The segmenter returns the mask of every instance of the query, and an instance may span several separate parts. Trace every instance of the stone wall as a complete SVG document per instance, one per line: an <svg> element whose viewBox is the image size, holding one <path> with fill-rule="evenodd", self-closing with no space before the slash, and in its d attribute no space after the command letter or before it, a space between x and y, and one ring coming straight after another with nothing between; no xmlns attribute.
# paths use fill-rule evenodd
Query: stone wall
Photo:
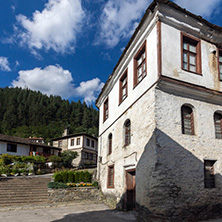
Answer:
<svg viewBox="0 0 222 222"><path fill-rule="evenodd" d="M102 199L102 195L98 189L93 187L72 187L74 188L62 189L48 189L48 200L52 202L66 202L77 201L86 200L101 201Z"/></svg>

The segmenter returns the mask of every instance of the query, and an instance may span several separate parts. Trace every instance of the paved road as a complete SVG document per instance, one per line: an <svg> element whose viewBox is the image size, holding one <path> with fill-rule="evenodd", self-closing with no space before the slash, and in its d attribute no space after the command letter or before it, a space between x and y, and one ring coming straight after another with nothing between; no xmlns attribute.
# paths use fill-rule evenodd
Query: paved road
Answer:
<svg viewBox="0 0 222 222"><path fill-rule="evenodd" d="M42 205L40 206L33 206L9 208L0 208L0 222L137 222L133 212L121 212L109 209L106 205L102 203L85 202L83 203L73 203L55 206ZM203 222L222 222L222 219L214 219L216 220L200 221Z"/></svg>
<svg viewBox="0 0 222 222"><path fill-rule="evenodd" d="M51 207L34 207L25 209L21 209L5 210L1 209L0 214L0 222L135 222L136 220L135 216L131 213L119 212L120 211L111 210L105 205L101 203L99 204L77 204L62 205Z"/></svg>

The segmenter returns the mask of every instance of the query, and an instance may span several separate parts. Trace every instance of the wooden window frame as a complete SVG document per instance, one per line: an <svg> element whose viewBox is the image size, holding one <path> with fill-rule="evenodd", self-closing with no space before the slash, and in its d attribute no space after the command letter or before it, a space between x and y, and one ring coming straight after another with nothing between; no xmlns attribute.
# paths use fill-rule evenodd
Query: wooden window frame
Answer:
<svg viewBox="0 0 222 222"><path fill-rule="evenodd" d="M112 137L113 137L111 132L108 137L108 154L109 156L112 152L112 141L113 143Z"/></svg>
<svg viewBox="0 0 222 222"><path fill-rule="evenodd" d="M127 119L124 124L124 146L127 146L131 144L131 123L130 119ZM129 121L129 126L127 126L127 124ZM127 136L128 134L128 138Z"/></svg>
<svg viewBox="0 0 222 222"><path fill-rule="evenodd" d="M220 57L222 57L222 49L218 49L217 52L218 50L218 75L219 81L222 81L222 72L220 76L220 66L222 66L222 62L219 61Z"/></svg>
<svg viewBox="0 0 222 222"><path fill-rule="evenodd" d="M74 139L71 139L70 144L70 146L74 146Z"/></svg>
<svg viewBox="0 0 222 222"><path fill-rule="evenodd" d="M9 143L7 143L7 152L10 152L17 153L17 144ZM10 149L10 150L9 151L9 149Z"/></svg>
<svg viewBox="0 0 222 222"><path fill-rule="evenodd" d="M61 140L59 141L58 142L58 147L62 147L62 140ZM61 146L60 144L61 142Z"/></svg>
<svg viewBox="0 0 222 222"><path fill-rule="evenodd" d="M213 189L211 188L216 188L215 174L214 169L214 165L217 160L204 160L204 188L208 188ZM210 180L208 177L207 179L207 172L209 172L210 170L210 178L211 176ZM208 163L210 162L211 164L211 166L210 166L205 163L209 162Z"/></svg>
<svg viewBox="0 0 222 222"><path fill-rule="evenodd" d="M76 145L80 145L80 138L81 137L77 138L76 143Z"/></svg>
<svg viewBox="0 0 222 222"><path fill-rule="evenodd" d="M184 104L186 105L182 105L181 108L181 120L182 130L182 134L187 135L195 135L194 120L194 115L193 108L191 106ZM191 130L191 134L186 133L185 120L184 122L185 118L184 116L185 110L183 109L188 108L192 110L191 114L190 115L189 119L187 118L190 122L191 127L190 128L186 128L190 130Z"/></svg>
<svg viewBox="0 0 222 222"><path fill-rule="evenodd" d="M90 139L88 138L86 138L86 145L89 146L90 146Z"/></svg>
<svg viewBox="0 0 222 222"><path fill-rule="evenodd" d="M114 168L114 164L109 166L108 167L107 182L107 188L114 188L114 172L115 172ZM110 181L111 174L110 176L111 172L111 169L113 169L113 173L112 178L113 184L111 184L111 179Z"/></svg>
<svg viewBox="0 0 222 222"><path fill-rule="evenodd" d="M146 77L147 73L147 56L146 41L145 41L140 48L134 57L134 88ZM143 77L143 71L142 74L142 78L139 82L138 77L138 67L139 67L143 66L144 62L145 64L145 74ZM145 59L143 59L143 60L139 66L138 65L138 63L137 65L139 59L143 53L144 51L145 53Z"/></svg>
<svg viewBox="0 0 222 222"><path fill-rule="evenodd" d="M214 115L214 120L215 134L215 138L218 139L222 139L222 118L222 114L218 112L215 112ZM221 122L217 123L216 120L216 115L221 117L219 120ZM217 132L217 128L220 128L220 132ZM219 138L217 135L219 135L220 134Z"/></svg>
<svg viewBox="0 0 222 222"><path fill-rule="evenodd" d="M202 75L202 71L201 56L201 40L192 36L186 34L182 32L181 33L181 69L185 71L200 75ZM183 47L184 39L186 39L189 45L189 41L190 43L194 43L196 46L196 53L189 51L189 46L187 50L186 51ZM190 70L189 65L190 67L189 56L190 54L195 55L196 72ZM183 66L183 54L185 50L188 55L188 60L187 65L188 63L188 69L185 69Z"/></svg>
<svg viewBox="0 0 222 222"><path fill-rule="evenodd" d="M109 117L109 99L108 96L104 102L103 109L103 122L105 122Z"/></svg>
<svg viewBox="0 0 222 222"><path fill-rule="evenodd" d="M122 75L119 81L119 105L127 98L128 94L128 69L126 69L126 70ZM124 98L123 97L123 90L126 89L126 94ZM123 85L124 80L125 80L125 84Z"/></svg>

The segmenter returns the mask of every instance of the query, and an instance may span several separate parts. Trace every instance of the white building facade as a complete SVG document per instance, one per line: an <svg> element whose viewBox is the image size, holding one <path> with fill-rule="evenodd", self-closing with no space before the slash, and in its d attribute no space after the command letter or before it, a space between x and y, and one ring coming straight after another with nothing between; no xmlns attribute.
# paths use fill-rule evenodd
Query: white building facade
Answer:
<svg viewBox="0 0 222 222"><path fill-rule="evenodd" d="M95 167L97 163L97 161L98 139L95 137L85 133L70 134L70 135L66 133L65 129L63 136L59 138L56 138L52 140L53 146L57 147L62 148L62 151L66 150L70 150L78 153L77 159L76 157L71 164L75 167Z"/></svg>
<svg viewBox="0 0 222 222"><path fill-rule="evenodd" d="M159 0L153 2L149 7L123 53L97 100L96 104L100 111L99 139L98 154L98 179L101 185L102 192L118 206L127 209L136 209L142 212L147 212L154 217L163 218L178 221L178 217L184 221L189 217L194 215L199 218L210 217L214 212L216 205L218 213L222 212L222 176L222 84L222 28L214 25L169 1Z"/></svg>

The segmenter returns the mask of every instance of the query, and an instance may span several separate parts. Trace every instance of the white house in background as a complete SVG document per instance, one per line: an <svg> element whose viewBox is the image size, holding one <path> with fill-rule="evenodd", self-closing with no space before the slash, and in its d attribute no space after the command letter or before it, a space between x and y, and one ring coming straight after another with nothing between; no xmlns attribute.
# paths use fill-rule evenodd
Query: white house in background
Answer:
<svg viewBox="0 0 222 222"><path fill-rule="evenodd" d="M62 148L62 151L67 150L69 150L74 151L78 153L78 157L74 159L72 163L74 167L95 167L97 163L97 159L98 139L95 137L85 133L69 134L67 129L65 129L65 130L62 137L57 138L50 140L52 141L52 145L56 147Z"/></svg>
<svg viewBox="0 0 222 222"><path fill-rule="evenodd" d="M156 215L160 221L186 221L187 217L199 219L221 214L222 210L222 75L222 28L212 24L200 17L189 12L170 1L164 0L155 0L148 8L121 56L98 98L96 104L100 111L98 147L98 178L103 193L121 208L130 209L136 208L140 212L138 216L144 216L144 222L152 215L153 221Z"/></svg>
<svg viewBox="0 0 222 222"><path fill-rule="evenodd" d="M54 147L45 145L46 144L37 143L33 142L28 139L20 138L20 137L5 135L1 135L0 133L0 155L8 153L8 154L13 155L22 156L39 155L43 156L47 158L52 155L59 155L61 150L61 148Z"/></svg>

